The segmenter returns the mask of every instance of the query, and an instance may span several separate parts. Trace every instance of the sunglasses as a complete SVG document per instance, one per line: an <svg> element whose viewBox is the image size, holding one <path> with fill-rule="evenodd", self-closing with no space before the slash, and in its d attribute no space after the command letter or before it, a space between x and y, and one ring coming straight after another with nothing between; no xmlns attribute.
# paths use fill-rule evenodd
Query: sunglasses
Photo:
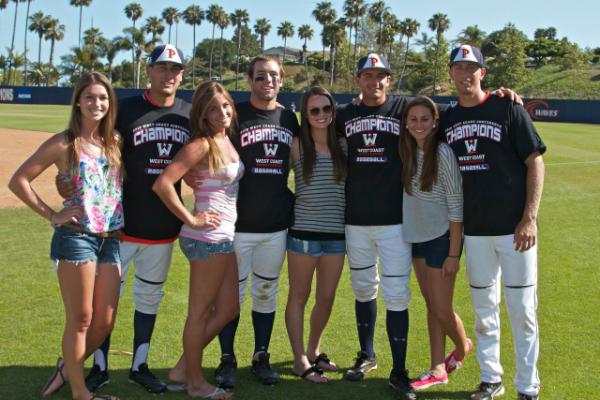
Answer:
<svg viewBox="0 0 600 400"><path fill-rule="evenodd" d="M327 115L328 115L332 113L332 107L331 105L327 105L319 109L318 107L317 107L309 109L309 113L310 115L315 117L319 115L321 112Z"/></svg>

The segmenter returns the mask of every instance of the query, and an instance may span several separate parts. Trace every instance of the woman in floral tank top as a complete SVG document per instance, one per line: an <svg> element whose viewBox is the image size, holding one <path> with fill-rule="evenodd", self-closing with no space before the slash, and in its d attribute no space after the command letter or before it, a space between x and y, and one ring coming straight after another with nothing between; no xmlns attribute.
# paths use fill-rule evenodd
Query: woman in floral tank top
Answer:
<svg viewBox="0 0 600 400"><path fill-rule="evenodd" d="M120 282L120 263L118 233L123 224L121 197L121 159L118 134L114 129L116 110L116 97L106 77L96 72L84 74L74 90L69 128L46 141L13 175L9 187L23 202L49 221L54 228L51 247L51 257L55 262L66 314L66 325L62 341L62 358L58 358L55 371L42 390L42 397L46 397L58 391L67 381L70 385L73 399L80 400L103 399L116 399L116 397L95 395L89 392L85 385L83 367L85 359L101 344L112 328L117 307ZM54 163L63 179L73 182L76 189L71 197L64 202L64 207L58 212L44 202L33 189L31 182Z"/></svg>

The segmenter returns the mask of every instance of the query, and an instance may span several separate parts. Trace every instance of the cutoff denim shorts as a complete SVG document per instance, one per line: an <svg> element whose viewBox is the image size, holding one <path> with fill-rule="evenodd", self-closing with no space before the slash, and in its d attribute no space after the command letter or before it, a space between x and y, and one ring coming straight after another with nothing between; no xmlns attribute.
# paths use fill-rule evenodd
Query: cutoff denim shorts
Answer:
<svg viewBox="0 0 600 400"><path fill-rule="evenodd" d="M190 238L179 236L179 244L182 251L189 260L201 260L208 259L211 255L221 253L234 253L233 241L227 241L220 243L211 243Z"/></svg>
<svg viewBox="0 0 600 400"><path fill-rule="evenodd" d="M439 237L426 242L416 243L412 243L412 258L424 258L428 266L434 268L442 268L445 260L449 256L450 234L448 230L446 233ZM461 245L461 254L462 252L462 243Z"/></svg>
<svg viewBox="0 0 600 400"><path fill-rule="evenodd" d="M317 257L324 255L346 255L346 240L303 240L287 235L287 250L290 252L301 255L307 255Z"/></svg>
<svg viewBox="0 0 600 400"><path fill-rule="evenodd" d="M97 264L106 263L120 266L121 262L119 248L119 242L117 238L102 238L83 232L79 232L63 227L56 227L52 238L51 245L50 256L56 263L60 260L76 264L82 264L89 261L96 261Z"/></svg>

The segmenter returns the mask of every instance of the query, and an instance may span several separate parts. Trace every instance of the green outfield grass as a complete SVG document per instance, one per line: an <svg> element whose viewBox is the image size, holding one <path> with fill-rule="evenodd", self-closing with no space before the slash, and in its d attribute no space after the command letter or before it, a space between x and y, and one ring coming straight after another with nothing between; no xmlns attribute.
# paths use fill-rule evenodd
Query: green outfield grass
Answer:
<svg viewBox="0 0 600 400"><path fill-rule="evenodd" d="M600 275L598 271L600 226L600 126L539 123L537 127L548 146L544 195L540 214L539 313L541 344L539 364L543 399L600 399L595 372L600 368L600 343L598 334L600 302ZM59 354L64 317L57 281L48 258L51 229L48 223L28 209L0 209L0 257L2 264L0 271L0 399L36 399ZM290 370L292 357L283 319L288 286L285 265L281 280L275 326L270 350L274 367L282 374L282 383L269 388L256 382L249 369L253 340L250 318L250 302L244 304L235 348L240 368L236 399L393 399L394 395L386 385L391 363L385 328L385 307L380 301L376 335L376 349L379 365L362 383L352 383L341 380L341 373L327 374L335 381L330 385L317 386L293 377ZM187 262L177 248L150 352L150 365L163 378L181 353L181 335L186 312L188 269ZM354 300L346 268L342 277L331 320L326 332L322 348L342 369L350 366L358 348L354 316ZM127 381L132 341L132 294L130 286L120 305L119 317L113 336L113 352L110 359L111 383L101 391L117 395L124 399L143 399L151 396ZM413 277L408 365L412 377L428 368L429 355L424 304ZM466 399L479 380L477 361L473 353L467 360L464 368L452 375L449 384L419 394L419 399ZM513 381L515 370L509 322L503 307L502 361L505 369L506 399L516 399ZM469 336L474 338L473 315L464 267L458 277L455 299L456 309L465 322ZM20 129L41 129L66 120L65 109L40 107L49 117L21 123ZM36 116L35 107L5 107L0 107L0 126L13 127L22 117L5 117L22 113ZM205 354L206 375L211 379L219 357L218 345L212 342ZM69 399L70 392L66 387L54 399ZM185 395L167 394L163 398L184 399Z"/></svg>

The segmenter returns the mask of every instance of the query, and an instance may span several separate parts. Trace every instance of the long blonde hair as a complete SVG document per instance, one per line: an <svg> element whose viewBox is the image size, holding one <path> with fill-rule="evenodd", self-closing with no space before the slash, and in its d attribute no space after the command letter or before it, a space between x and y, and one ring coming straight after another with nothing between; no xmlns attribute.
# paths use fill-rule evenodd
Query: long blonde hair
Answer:
<svg viewBox="0 0 600 400"><path fill-rule="evenodd" d="M103 150L107 158L109 167L117 170L121 169L121 160L120 139L114 129L117 110L117 105L116 96L109 81L103 74L96 72L89 72L83 74L74 89L71 104L71 113L68 127L65 132L70 148L68 160L68 168L71 176L75 176L79 174L79 156L81 149L82 116L79 104L81 95L84 90L91 85L96 84L102 85L105 89L109 98L109 107L107 113L102 119L99 126L99 132L103 146Z"/></svg>
<svg viewBox="0 0 600 400"><path fill-rule="evenodd" d="M224 165L223 157L222 153L214 139L215 132L208 122L206 115L210 104L217 94L221 94L231 106L232 112L230 125L226 130L226 135L230 137L236 129L237 125L237 114L233 100L225 88L220 83L212 81L208 81L201 84L196 90L193 96L190 118L191 139L202 138L206 138L209 145L208 161L209 167L209 173L212 174Z"/></svg>

